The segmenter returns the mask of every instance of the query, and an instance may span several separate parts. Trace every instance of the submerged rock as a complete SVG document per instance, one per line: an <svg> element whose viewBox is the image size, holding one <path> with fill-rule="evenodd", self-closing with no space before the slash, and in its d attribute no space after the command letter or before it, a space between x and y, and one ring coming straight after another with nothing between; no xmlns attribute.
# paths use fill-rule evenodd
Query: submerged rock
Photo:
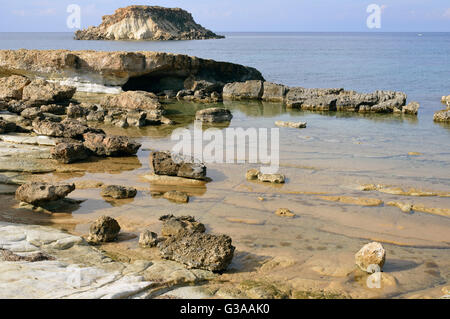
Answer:
<svg viewBox="0 0 450 319"><path fill-rule="evenodd" d="M285 176L281 174L265 174L259 173L258 176L258 180L261 182L271 183L280 184L284 184L285 182Z"/></svg>
<svg viewBox="0 0 450 319"><path fill-rule="evenodd" d="M44 203L59 200L65 198L68 194L75 190L75 184L52 184L36 182L31 183L23 184L16 191L16 196L15 196L17 200L37 206L44 204Z"/></svg>
<svg viewBox="0 0 450 319"><path fill-rule="evenodd" d="M183 156L182 155L169 152L164 152L159 151L155 152L152 152L150 156L150 164L153 169L155 174L159 175L176 176L180 177L200 180L204 180L206 177L206 166L202 163L195 162L194 158Z"/></svg>
<svg viewBox="0 0 450 319"><path fill-rule="evenodd" d="M138 150L141 146L141 144L135 142L124 136L111 136L102 134L92 133L87 133L83 135L84 141L84 146L88 149L94 153L99 156L131 156L136 154Z"/></svg>
<svg viewBox="0 0 450 319"><path fill-rule="evenodd" d="M55 147L51 149L51 157L61 163L68 164L77 162L82 161L90 157L91 153L81 142L73 141L75 142L66 142L58 143Z"/></svg>
<svg viewBox="0 0 450 319"><path fill-rule="evenodd" d="M201 110L196 113L196 120L203 122L215 123L224 122L230 122L233 117L230 110L222 108L209 108L207 109Z"/></svg>
<svg viewBox="0 0 450 319"><path fill-rule="evenodd" d="M195 233L182 231L179 235L171 237L157 245L163 258L173 260L184 264L189 268L205 269L216 272L225 271L231 262L234 254L235 248L232 244L232 240L229 236L223 235L214 235L196 232Z"/></svg>
<svg viewBox="0 0 450 319"><path fill-rule="evenodd" d="M292 122L278 121L274 123L276 124L274 125L281 127L298 128L306 128L307 124L306 122Z"/></svg>
<svg viewBox="0 0 450 319"><path fill-rule="evenodd" d="M6 101L17 100L22 100L23 91L24 87L30 83L29 79L25 77L16 75L12 75L12 76L0 78L0 100Z"/></svg>
<svg viewBox="0 0 450 319"><path fill-rule="evenodd" d="M101 196L106 197L110 197L116 199L122 199L133 198L136 196L137 192L136 188L131 187L127 187L115 185L104 186L101 192Z"/></svg>
<svg viewBox="0 0 450 319"><path fill-rule="evenodd" d="M103 216L98 219L90 226L90 230L88 238L88 241L95 244L100 243L111 242L116 240L121 229L120 226L116 220L108 216Z"/></svg>
<svg viewBox="0 0 450 319"><path fill-rule="evenodd" d="M297 216L288 209L284 208L282 208L278 209L275 213L277 215L283 217L293 217Z"/></svg>
<svg viewBox="0 0 450 319"><path fill-rule="evenodd" d="M101 24L97 27L92 26L87 29L75 31L75 39L80 40L178 40L219 39L224 37L218 35L196 23L190 13L179 8L167 8L156 6L134 5L117 9L113 15L109 15L103 16Z"/></svg>
<svg viewBox="0 0 450 319"><path fill-rule="evenodd" d="M362 247L360 251L355 254L355 261L357 266L362 270L366 272L371 273L376 272L372 267L374 265L379 267L381 272L384 265L386 258L386 252L381 244L377 242L372 242Z"/></svg>
<svg viewBox="0 0 450 319"><path fill-rule="evenodd" d="M147 230L140 234L139 241L139 245L142 247L151 248L156 247L158 243L158 239L157 234L148 230Z"/></svg>
<svg viewBox="0 0 450 319"><path fill-rule="evenodd" d="M188 203L189 201L189 197L186 193L178 191L171 191L164 193L163 197L168 200L178 203Z"/></svg>
<svg viewBox="0 0 450 319"><path fill-rule="evenodd" d="M194 217L190 216L184 216L178 217L171 215L166 215L159 218L163 223L161 232L162 236L169 237L176 236L183 232L197 232L204 233L206 229L202 223L196 221Z"/></svg>

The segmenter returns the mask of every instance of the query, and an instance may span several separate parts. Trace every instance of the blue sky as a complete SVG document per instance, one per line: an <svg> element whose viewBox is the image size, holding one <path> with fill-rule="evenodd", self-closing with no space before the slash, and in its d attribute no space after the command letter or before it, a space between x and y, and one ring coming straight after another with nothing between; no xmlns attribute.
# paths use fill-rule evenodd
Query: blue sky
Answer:
<svg viewBox="0 0 450 319"><path fill-rule="evenodd" d="M149 1L104 0L0 0L0 32L46 32L53 31L57 32L74 31L67 27L66 20L69 15L66 11L69 4L78 4L81 8L81 26L98 25L101 21L101 16L113 13L116 8L134 4L157 5L168 7L180 7L191 12L198 23L214 31L316 31L320 32L341 31L370 31L365 24L368 16L366 9L369 4L377 4L383 8L381 24L381 29L375 30L387 32L406 31L420 32L435 31L450 32L450 0L444 0L286 0L225 0L220 1L202 0L177 1L173 0Z"/></svg>

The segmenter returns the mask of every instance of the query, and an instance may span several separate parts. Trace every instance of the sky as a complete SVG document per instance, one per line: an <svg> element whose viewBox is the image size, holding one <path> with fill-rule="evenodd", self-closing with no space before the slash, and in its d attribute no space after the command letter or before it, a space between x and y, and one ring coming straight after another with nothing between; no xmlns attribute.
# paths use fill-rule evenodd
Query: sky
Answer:
<svg viewBox="0 0 450 319"><path fill-rule="evenodd" d="M150 5L158 5L166 7L180 7L192 13L196 21L205 27L217 32L374 32L450 32L450 0L282 0L224 0L220 1L206 0L197 0L181 1L171 0L149 1L103 0L0 0L0 32L74 32L67 25L67 19L70 14L66 11L70 4L78 4L81 9L81 28L100 24L102 15L113 14L115 9L133 4ZM380 28L367 28L367 20L371 13L366 12L370 4L377 4L381 10Z"/></svg>

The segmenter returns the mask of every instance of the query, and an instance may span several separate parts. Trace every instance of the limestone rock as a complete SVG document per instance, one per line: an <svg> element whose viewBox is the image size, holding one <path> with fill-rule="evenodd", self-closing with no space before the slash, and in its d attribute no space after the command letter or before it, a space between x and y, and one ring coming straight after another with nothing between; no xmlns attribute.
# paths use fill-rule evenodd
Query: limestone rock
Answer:
<svg viewBox="0 0 450 319"><path fill-rule="evenodd" d="M232 117L233 117L230 110L222 108L209 108L207 109L201 110L196 113L196 120L203 122L216 123L223 122L227 122L231 121Z"/></svg>
<svg viewBox="0 0 450 319"><path fill-rule="evenodd" d="M163 109L156 95L152 93L141 91L128 91L115 95L107 95L101 100L100 105L106 108L116 108L136 110L152 110L156 111L158 110L163 114Z"/></svg>
<svg viewBox="0 0 450 319"><path fill-rule="evenodd" d="M230 83L224 86L222 95L224 100L258 100L262 98L263 94L263 81L252 80L251 81Z"/></svg>
<svg viewBox="0 0 450 319"><path fill-rule="evenodd" d="M275 213L277 215L283 217L293 217L297 216L288 209L284 208L282 208L278 209Z"/></svg>
<svg viewBox="0 0 450 319"><path fill-rule="evenodd" d="M87 133L83 135L84 141L83 145L89 150L99 156L131 156L136 154L138 150L142 145L136 142L135 142L124 136L111 136L102 134L92 133Z"/></svg>
<svg viewBox="0 0 450 319"><path fill-rule="evenodd" d="M41 108L35 107L29 107L31 108L27 108L21 112L21 116L26 119L33 120L36 118L43 119L43 114L40 109Z"/></svg>
<svg viewBox="0 0 450 319"><path fill-rule="evenodd" d="M120 226L116 220L110 217L106 216L102 216L91 225L89 234L88 241L92 243L98 243L111 242L116 240L119 233L121 229Z"/></svg>
<svg viewBox="0 0 450 319"><path fill-rule="evenodd" d="M264 82L263 87L263 91L262 100L272 102L284 102L287 93L289 89L289 88L283 85L269 82Z"/></svg>
<svg viewBox="0 0 450 319"><path fill-rule="evenodd" d="M181 232L178 236L174 236L169 238L165 241L158 244L158 247L163 258L173 260L184 264L189 268L203 269L216 272L225 271L231 262L234 254L235 248L230 237L225 235L220 236L196 232Z"/></svg>
<svg viewBox="0 0 450 319"><path fill-rule="evenodd" d="M188 203L189 201L189 197L186 193L178 191L171 191L164 193L163 197L168 200L178 203Z"/></svg>
<svg viewBox="0 0 450 319"><path fill-rule="evenodd" d="M307 124L306 122L290 122L282 121L279 121L275 122L275 125L281 127L298 128L306 128Z"/></svg>
<svg viewBox="0 0 450 319"><path fill-rule="evenodd" d="M410 103L403 107L402 112L405 114L417 115L420 107L420 104L417 102L410 102Z"/></svg>
<svg viewBox="0 0 450 319"><path fill-rule="evenodd" d="M158 243L158 239L157 234L148 230L147 230L140 234L139 241L139 245L142 247L147 247L149 248L156 247Z"/></svg>
<svg viewBox="0 0 450 319"><path fill-rule="evenodd" d="M437 122L450 122L450 111L448 108L447 110L443 110L439 111L434 114L434 121Z"/></svg>
<svg viewBox="0 0 450 319"><path fill-rule="evenodd" d="M51 83L45 80L41 79L32 80L31 83L24 87L22 99L29 105L38 106L45 104L51 104L57 102L64 102L70 100L76 92L76 88L69 86L63 86L56 83Z"/></svg>
<svg viewBox="0 0 450 319"><path fill-rule="evenodd" d="M183 232L198 232L202 233L206 230L205 226L201 223L196 221L194 217L190 216L186 216L176 217L172 215L166 215L159 218L163 222L163 226L161 232L162 236L169 237L176 236Z"/></svg>
<svg viewBox="0 0 450 319"><path fill-rule="evenodd" d="M132 5L124 8L117 9L113 15L103 16L101 24L97 27L92 26L87 29L79 30L75 33L75 39L80 40L183 40L206 39L218 39L224 37L218 35L196 23L191 14L186 11L179 8L166 8L155 6Z"/></svg>
<svg viewBox="0 0 450 319"><path fill-rule="evenodd" d="M155 174L158 175L176 176L180 177L200 180L204 180L206 177L206 166L202 163L196 162L194 158L192 158L169 152L152 152L150 156L150 164L153 169Z"/></svg>
<svg viewBox="0 0 450 319"><path fill-rule="evenodd" d="M47 202L54 201L65 198L68 194L75 190L75 184L51 184L36 182L31 183L23 184L16 190L16 199L20 201L25 202L37 206Z"/></svg>
<svg viewBox="0 0 450 319"><path fill-rule="evenodd" d="M136 196L137 192L136 188L131 187L127 187L115 185L104 186L101 192L101 196L106 197L110 197L116 199L122 199L133 198Z"/></svg>
<svg viewBox="0 0 450 319"><path fill-rule="evenodd" d="M63 120L61 123L54 122L47 119L43 120L35 119L32 124L34 132L38 134L47 136L56 137L61 137L78 139L82 137L86 133L90 132L95 133L101 133L101 130L94 129L87 126L76 120L68 119Z"/></svg>
<svg viewBox="0 0 450 319"><path fill-rule="evenodd" d="M21 100L23 92L24 87L30 83L29 79L25 77L16 75L12 75L12 76L0 78L0 100L6 101L15 100Z"/></svg>
<svg viewBox="0 0 450 319"><path fill-rule="evenodd" d="M386 252L381 244L376 242L372 242L362 247L360 251L355 254L355 261L357 266L362 270L369 273L373 272L370 266L375 265L380 267L380 271L383 267L386 259Z"/></svg>
<svg viewBox="0 0 450 319"><path fill-rule="evenodd" d="M82 161L88 158L92 154L84 146L81 142L73 141L75 142L66 142L58 143L51 151L51 157L61 163L68 164L77 162Z"/></svg>
<svg viewBox="0 0 450 319"><path fill-rule="evenodd" d="M40 107L40 111L43 113L49 113L57 115L62 115L66 114L66 106L62 105L54 104L51 104L47 105L43 105Z"/></svg>

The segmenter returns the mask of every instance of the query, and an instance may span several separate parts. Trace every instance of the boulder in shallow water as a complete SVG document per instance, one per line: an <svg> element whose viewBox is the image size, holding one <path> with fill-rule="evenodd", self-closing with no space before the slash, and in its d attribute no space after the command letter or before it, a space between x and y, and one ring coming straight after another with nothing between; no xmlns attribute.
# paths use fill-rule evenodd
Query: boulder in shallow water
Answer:
<svg viewBox="0 0 450 319"><path fill-rule="evenodd" d="M447 110L443 110L439 111L434 114L434 121L437 122L445 122L450 123L450 111L448 108Z"/></svg>
<svg viewBox="0 0 450 319"><path fill-rule="evenodd" d="M105 108L116 108L138 110L163 110L163 109L156 95L153 93L142 91L127 91L119 94L113 95L107 95L101 100L100 105Z"/></svg>
<svg viewBox="0 0 450 319"><path fill-rule="evenodd" d="M263 81L255 80L252 80L244 82L236 82L227 84L224 86L222 95L224 100L260 100L263 95Z"/></svg>
<svg viewBox="0 0 450 319"><path fill-rule="evenodd" d="M99 156L131 156L136 154L138 150L142 145L131 140L127 137L123 136L111 136L102 134L92 133L87 133L83 135L84 141L84 146L88 149L94 153Z"/></svg>
<svg viewBox="0 0 450 319"><path fill-rule="evenodd" d="M275 125L280 127L297 128L305 128L307 127L307 123L305 122L291 122L281 121L277 121L276 120Z"/></svg>
<svg viewBox="0 0 450 319"><path fill-rule="evenodd" d="M180 177L200 180L204 180L206 177L206 166L202 163L196 162L194 158L185 156L178 154L167 152L156 151L151 153L150 158L150 164L153 169L155 174L158 175L176 176Z"/></svg>
<svg viewBox="0 0 450 319"><path fill-rule="evenodd" d="M269 82L264 82L263 85L263 91L262 100L270 102L282 102L285 100L287 92L288 92L289 88L283 85Z"/></svg>
<svg viewBox="0 0 450 319"><path fill-rule="evenodd" d="M161 232L162 236L169 237L176 236L182 232L198 232L202 233L206 231L205 225L195 220L195 218L191 216L183 216L177 217L173 215L166 215L159 218L163 223Z"/></svg>
<svg viewBox="0 0 450 319"><path fill-rule="evenodd" d="M70 193L75 190L75 184L52 184L36 182L31 183L23 184L16 191L16 199L22 202L25 202L37 206L44 204L44 203L59 200L64 198Z"/></svg>
<svg viewBox="0 0 450 319"><path fill-rule="evenodd" d="M231 111L227 109L223 108L210 108L202 110L201 110L196 113L196 120L203 122L215 123L226 122L230 122L233 117Z"/></svg>
<svg viewBox="0 0 450 319"><path fill-rule="evenodd" d="M258 176L258 180L261 182L278 184L282 184L285 183L285 176L281 174L264 174L260 173Z"/></svg>
<svg viewBox="0 0 450 319"><path fill-rule="evenodd" d="M136 196L137 192L136 188L114 185L104 186L101 192L101 196L106 197L110 197L116 199L122 199L133 198Z"/></svg>
<svg viewBox="0 0 450 319"><path fill-rule="evenodd" d="M402 112L402 113L406 114L417 115L420 107L420 104L417 102L413 102L415 101L408 103L407 105L403 107Z"/></svg>
<svg viewBox="0 0 450 319"><path fill-rule="evenodd" d="M38 79L31 81L31 83L24 87L23 92L22 100L26 102L27 105L34 106L38 106L46 104L50 104L60 102L64 102L68 101L72 98L76 91L76 87L67 86L63 86L56 83L52 83L42 79Z"/></svg>
<svg viewBox="0 0 450 319"><path fill-rule="evenodd" d="M386 258L386 251L380 243L376 242L372 242L362 247L360 251L355 254L355 261L357 266L362 270L366 272L371 273L375 272L374 266L378 266L381 272L384 265Z"/></svg>
<svg viewBox="0 0 450 319"><path fill-rule="evenodd" d="M6 101L17 100L22 100L23 91L24 87L30 83L29 79L25 77L16 75L12 75L12 76L0 78L0 100Z"/></svg>
<svg viewBox="0 0 450 319"><path fill-rule="evenodd" d="M103 216L98 219L90 226L90 230L88 238L88 241L95 244L99 243L112 242L116 240L121 229L119 223L115 219L108 216Z"/></svg>
<svg viewBox="0 0 450 319"><path fill-rule="evenodd" d="M182 263L189 268L203 269L216 272L225 271L231 262L234 254L235 248L232 244L232 239L226 235L215 235L196 232L186 232L184 231L176 236L171 237L158 245L162 258L171 260Z"/></svg>
<svg viewBox="0 0 450 319"><path fill-rule="evenodd" d="M58 143L51 151L51 157L61 163L68 164L77 162L82 161L88 158L91 154L89 150L84 147L83 143L76 141L71 142L64 142Z"/></svg>
<svg viewBox="0 0 450 319"><path fill-rule="evenodd" d="M164 193L163 197L168 200L171 201L178 203L188 203L189 201L189 197L186 193L178 191L170 191L165 193Z"/></svg>

